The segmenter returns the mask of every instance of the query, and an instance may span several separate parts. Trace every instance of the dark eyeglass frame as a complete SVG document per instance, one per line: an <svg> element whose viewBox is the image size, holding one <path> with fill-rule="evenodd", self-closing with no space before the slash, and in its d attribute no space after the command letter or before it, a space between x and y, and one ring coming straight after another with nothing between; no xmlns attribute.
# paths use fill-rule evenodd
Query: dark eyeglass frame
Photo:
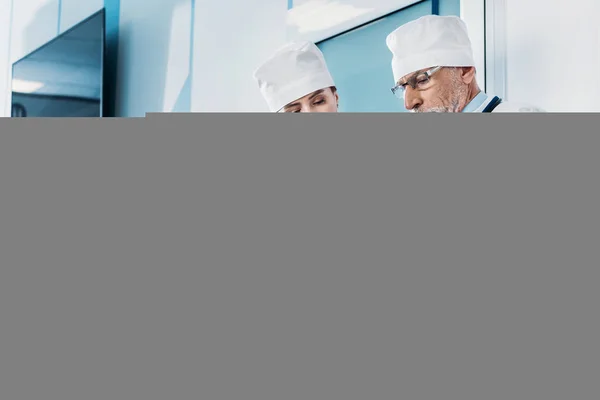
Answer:
<svg viewBox="0 0 600 400"><path fill-rule="evenodd" d="M415 90L419 90L418 85L423 84L429 83L429 80L432 75L441 70L442 66L437 66L418 74L410 78L404 83L400 85L397 85L391 89L392 93L399 99L403 99L406 87L408 85Z"/></svg>

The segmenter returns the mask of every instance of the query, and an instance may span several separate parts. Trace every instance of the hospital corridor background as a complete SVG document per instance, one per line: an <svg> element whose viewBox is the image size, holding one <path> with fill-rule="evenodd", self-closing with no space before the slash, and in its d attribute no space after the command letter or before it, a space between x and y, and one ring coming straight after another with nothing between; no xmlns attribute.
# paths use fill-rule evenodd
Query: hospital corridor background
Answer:
<svg viewBox="0 0 600 400"><path fill-rule="evenodd" d="M104 77L101 88L96 87L96 102L101 96L105 109L104 116L142 117L149 112L263 112L268 110L252 77L253 70L278 47L291 40L307 39L317 43L327 60L341 96L340 112L404 112L402 105L389 91L393 81L390 65L391 55L385 45L385 36L399 25L427 14L458 15L468 24L477 64L477 78L482 90L506 99L534 104L550 112L600 112L600 73L600 37L597 17L600 13L600 3L596 0L429 0L136 0L0 0L0 91L0 111L2 116L18 116L26 112L19 101L25 98L42 99L47 96L64 101L88 101L87 95L73 88L92 88L90 74ZM39 51L102 9L104 18L102 65L85 65L85 48L98 49L98 38L71 37L72 44L43 57ZM33 78L23 78L12 74L25 58ZM28 108L35 109L34 101Z"/></svg>

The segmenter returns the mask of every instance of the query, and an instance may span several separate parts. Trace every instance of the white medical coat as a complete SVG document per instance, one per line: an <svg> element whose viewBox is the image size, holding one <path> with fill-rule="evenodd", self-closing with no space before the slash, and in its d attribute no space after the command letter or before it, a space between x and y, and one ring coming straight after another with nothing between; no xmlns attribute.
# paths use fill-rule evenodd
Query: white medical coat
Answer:
<svg viewBox="0 0 600 400"><path fill-rule="evenodd" d="M508 102L504 100L491 112L521 113L534 113L545 112L544 110L534 106L528 104L522 103L518 103ZM477 113L481 113L494 98L494 96L490 96L488 95L487 99L477 108L471 112Z"/></svg>

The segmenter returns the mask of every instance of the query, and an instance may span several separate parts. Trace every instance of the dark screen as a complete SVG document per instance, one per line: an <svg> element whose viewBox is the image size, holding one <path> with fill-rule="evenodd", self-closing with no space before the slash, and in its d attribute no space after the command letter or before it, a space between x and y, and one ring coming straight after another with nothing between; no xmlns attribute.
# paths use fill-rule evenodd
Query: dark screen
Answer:
<svg viewBox="0 0 600 400"><path fill-rule="evenodd" d="M104 12L100 11L67 31L45 45L13 64L12 89L12 106L11 117L103 117L102 102L104 35Z"/></svg>

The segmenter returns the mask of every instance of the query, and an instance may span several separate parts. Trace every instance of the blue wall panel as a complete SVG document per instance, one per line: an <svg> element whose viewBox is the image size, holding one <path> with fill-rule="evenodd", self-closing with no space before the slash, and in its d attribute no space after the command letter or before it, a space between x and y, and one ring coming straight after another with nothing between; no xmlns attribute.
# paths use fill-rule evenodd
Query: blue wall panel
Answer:
<svg viewBox="0 0 600 400"><path fill-rule="evenodd" d="M405 112L403 103L392 94L391 89L394 85L394 81L391 66L391 54L386 45L385 40L388 34L399 26L424 15L432 14L434 10L433 0L426 0L418 3L361 27L319 43L318 44L324 55L339 91L341 112ZM460 0L439 0L439 14L444 15L458 15L459 11Z"/></svg>
<svg viewBox="0 0 600 400"><path fill-rule="evenodd" d="M439 3L439 15L451 15L460 16L460 0L440 0Z"/></svg>

